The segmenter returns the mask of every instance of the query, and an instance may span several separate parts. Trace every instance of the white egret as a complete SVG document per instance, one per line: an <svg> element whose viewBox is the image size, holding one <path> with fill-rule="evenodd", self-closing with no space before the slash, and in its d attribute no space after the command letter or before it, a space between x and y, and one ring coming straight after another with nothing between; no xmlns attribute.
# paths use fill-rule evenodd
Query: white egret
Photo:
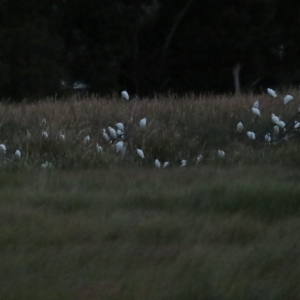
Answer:
<svg viewBox="0 0 300 300"><path fill-rule="evenodd" d="M271 88L267 88L267 93L271 96L275 98L276 96L277 98L277 96L276 92L272 89Z"/></svg>
<svg viewBox="0 0 300 300"><path fill-rule="evenodd" d="M274 114L271 114L271 119L274 124L278 125L278 124L280 121L279 117Z"/></svg>
<svg viewBox="0 0 300 300"><path fill-rule="evenodd" d="M117 129L116 133L119 138L121 136L125 133L119 129Z"/></svg>
<svg viewBox="0 0 300 300"><path fill-rule="evenodd" d="M271 137L271 133L267 133L264 138L266 142L270 143L272 139Z"/></svg>
<svg viewBox="0 0 300 300"><path fill-rule="evenodd" d="M160 168L161 166L161 164L159 160L157 159L155 159L155 164L156 168Z"/></svg>
<svg viewBox="0 0 300 300"><path fill-rule="evenodd" d="M137 149L137 153L143 160L145 157L144 153L141 149Z"/></svg>
<svg viewBox="0 0 300 300"><path fill-rule="evenodd" d="M115 129L109 126L108 129L110 136L112 139L116 139L117 138L117 134Z"/></svg>
<svg viewBox="0 0 300 300"><path fill-rule="evenodd" d="M102 132L102 134L104 138L106 141L110 141L110 139L106 131L106 129L103 129Z"/></svg>
<svg viewBox="0 0 300 300"><path fill-rule="evenodd" d="M73 84L73 89L78 90L83 90L87 88L88 86L88 85L82 82L78 81Z"/></svg>
<svg viewBox="0 0 300 300"><path fill-rule="evenodd" d="M123 150L124 142L122 141L120 141L116 143L116 151L117 153L121 152L122 154Z"/></svg>
<svg viewBox="0 0 300 300"><path fill-rule="evenodd" d="M163 168L167 168L169 166L169 162L167 161L168 162L164 162L163 167Z"/></svg>
<svg viewBox="0 0 300 300"><path fill-rule="evenodd" d="M46 131L42 131L42 138L43 138L47 139L48 137L48 133Z"/></svg>
<svg viewBox="0 0 300 300"><path fill-rule="evenodd" d="M20 159L21 157L21 151L17 149L14 154L14 156L16 159Z"/></svg>
<svg viewBox="0 0 300 300"><path fill-rule="evenodd" d="M222 150L217 150L218 157L223 158L225 157L225 152Z"/></svg>
<svg viewBox="0 0 300 300"><path fill-rule="evenodd" d="M0 144L0 152L4 153L5 155L6 151L6 146L4 144Z"/></svg>
<svg viewBox="0 0 300 300"><path fill-rule="evenodd" d="M282 130L286 125L285 122L280 120L277 124Z"/></svg>
<svg viewBox="0 0 300 300"><path fill-rule="evenodd" d="M66 138L64 134L60 133L59 138L61 141L65 141Z"/></svg>
<svg viewBox="0 0 300 300"><path fill-rule="evenodd" d="M145 128L147 121L146 117L145 119L144 117L143 119L141 119L139 124L141 128Z"/></svg>
<svg viewBox="0 0 300 300"><path fill-rule="evenodd" d="M256 100L253 105L253 107L259 109L259 102L260 101Z"/></svg>
<svg viewBox="0 0 300 300"><path fill-rule="evenodd" d="M126 92L125 90L121 92L121 95L123 99L128 100L129 100L129 93L128 95L127 90Z"/></svg>
<svg viewBox="0 0 300 300"><path fill-rule="evenodd" d="M273 129L275 137L276 136L279 134L280 129L278 125L275 125Z"/></svg>
<svg viewBox="0 0 300 300"><path fill-rule="evenodd" d="M90 139L90 135L88 135L84 138L84 142L86 145L89 141L90 143L91 137Z"/></svg>
<svg viewBox="0 0 300 300"><path fill-rule="evenodd" d="M261 114L260 115L260 110L258 108L252 107L251 110L253 115L256 116L260 116Z"/></svg>
<svg viewBox="0 0 300 300"><path fill-rule="evenodd" d="M203 156L200 154L195 158L196 160L196 162L197 164L203 160Z"/></svg>
<svg viewBox="0 0 300 300"><path fill-rule="evenodd" d="M180 167L185 167L186 166L188 161L186 160L181 160L181 164Z"/></svg>
<svg viewBox="0 0 300 300"><path fill-rule="evenodd" d="M237 130L236 131L240 133L243 131L244 127L242 122L239 122L237 125Z"/></svg>
<svg viewBox="0 0 300 300"><path fill-rule="evenodd" d="M256 138L256 137L255 133L251 131L247 131L247 135L250 140L255 140Z"/></svg>
<svg viewBox="0 0 300 300"><path fill-rule="evenodd" d="M294 129L296 130L300 129L300 122L296 121L294 121Z"/></svg>
<svg viewBox="0 0 300 300"><path fill-rule="evenodd" d="M123 132L124 132L124 124L120 122L118 123L116 123L116 125L117 129Z"/></svg>
<svg viewBox="0 0 300 300"><path fill-rule="evenodd" d="M284 98L283 102L284 104L285 105L291 102L292 100L293 102L294 97L290 95L286 95Z"/></svg>
<svg viewBox="0 0 300 300"><path fill-rule="evenodd" d="M96 149L98 153L103 151L103 149L97 142L96 147Z"/></svg>

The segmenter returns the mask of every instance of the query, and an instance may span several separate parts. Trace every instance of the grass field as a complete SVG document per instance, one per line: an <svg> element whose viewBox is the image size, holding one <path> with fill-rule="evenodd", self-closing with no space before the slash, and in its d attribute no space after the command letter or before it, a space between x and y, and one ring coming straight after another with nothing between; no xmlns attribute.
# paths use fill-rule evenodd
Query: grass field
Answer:
<svg viewBox="0 0 300 300"><path fill-rule="evenodd" d="M300 217L300 170L280 167L263 166L259 167L235 167L231 168L211 167L157 170L153 169L119 169L104 171L83 171L79 172L51 171L8 173L0 175L0 223L0 276L1 280L0 299L193 299L300 299Z"/></svg>
<svg viewBox="0 0 300 300"><path fill-rule="evenodd" d="M264 133L272 131L271 112L279 115L286 121L297 113L298 104L295 100L291 105L284 107L281 100L260 95L261 117L255 120L249 111L256 98L250 95L238 97L199 97L125 101L90 98L79 102L76 98L60 102L49 100L38 103L13 105L2 103L0 107L0 142L6 145L7 151L0 157L0 299L45 300L85 299L206 300L261 300L300 299L300 166L299 135L284 142L270 145L264 142ZM102 129L124 121L128 147L124 156L116 154L115 145L103 141ZM254 130L258 141L250 142L245 133L235 133L237 121L243 121L247 130ZM154 158L170 162L170 168L157 170L154 166ZM142 117L149 119L144 131L137 125ZM216 148L226 151L225 160L216 157ZM205 159L197 166L192 158L201 153ZM136 153L136 148L144 149L145 159L140 159ZM13 154L18 147L22 153L21 159L14 159ZM184 169L179 167L181 159L188 159L188 165ZM52 164L52 168L40 169L45 160ZM103 152L96 152L96 142L103 146ZM58 139L61 131L67 136L65 142ZM92 140L86 144L82 141L88 133ZM46 140L40 135L45 130L50 134Z"/></svg>

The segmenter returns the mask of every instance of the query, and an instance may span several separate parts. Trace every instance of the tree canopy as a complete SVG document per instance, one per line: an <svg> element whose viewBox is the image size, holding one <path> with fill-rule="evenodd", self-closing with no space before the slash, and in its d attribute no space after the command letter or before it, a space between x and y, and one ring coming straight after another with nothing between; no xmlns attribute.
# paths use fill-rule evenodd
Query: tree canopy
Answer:
<svg viewBox="0 0 300 300"><path fill-rule="evenodd" d="M74 82L84 82L90 92L103 95L118 92L123 89L140 96L149 96L160 93L172 92L177 93L226 93L234 91L233 68L237 65L241 66L240 73L241 87L244 92L260 91L268 86L275 87L300 84L300 45L298 41L300 30L300 2L290 0L212 0L208 1L192 0L178 0L174 1L158 0L141 1L133 0L72 0L40 1L2 0L0 4L0 94L2 98L20 99L27 98L35 99L45 96L61 95L67 85L71 90Z"/></svg>

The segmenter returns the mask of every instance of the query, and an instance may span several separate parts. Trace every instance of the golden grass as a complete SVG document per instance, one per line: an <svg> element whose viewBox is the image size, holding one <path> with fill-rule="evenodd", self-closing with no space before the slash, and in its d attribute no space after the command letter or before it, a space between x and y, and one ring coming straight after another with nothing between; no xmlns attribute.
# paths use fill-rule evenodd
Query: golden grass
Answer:
<svg viewBox="0 0 300 300"><path fill-rule="evenodd" d="M179 166L180 159L188 159L188 165L194 164L193 158L200 153L204 156L204 163L215 164L284 163L299 164L300 160L298 153L299 149L298 143L299 139L293 139L287 143L271 146L264 143L264 134L272 131L271 112L281 116L283 120L287 121L297 113L298 107L297 100L284 108L282 97L274 99L266 95L259 96L247 95L239 96L210 96L188 97L178 99L174 97L164 97L152 99L133 99L127 102L119 98L104 99L94 96L79 99L75 97L59 101L47 99L37 103L23 103L14 105L5 103L0 103L0 143L7 145L6 164L1 166L8 168L36 168L46 161L51 162L55 168L73 168L110 167L126 165L152 165L157 157L162 161L170 161L171 166ZM115 145L107 143L102 136L102 129L110 126L114 127L117 122L123 122L125 126L127 153L123 157L115 154ZM258 142L250 142L245 133L239 134L235 132L237 121L243 121L246 130L254 131L257 136ZM261 116L255 120L251 114L250 109L257 98L260 102ZM9 163L16 148L20 148L23 155L20 162ZM222 149L226 151L226 159L222 161L216 157L216 149ZM136 153L136 148L143 148L146 158L142 163ZM147 125L144 131L139 128L139 119L147 117ZM96 153L96 143L100 144L104 149L103 153ZM92 141L86 145L82 142L89 133ZM66 142L59 141L59 135L62 131L66 136ZM44 129L49 133L49 139L43 139L41 135ZM42 119L46 119L46 124L42 124Z"/></svg>

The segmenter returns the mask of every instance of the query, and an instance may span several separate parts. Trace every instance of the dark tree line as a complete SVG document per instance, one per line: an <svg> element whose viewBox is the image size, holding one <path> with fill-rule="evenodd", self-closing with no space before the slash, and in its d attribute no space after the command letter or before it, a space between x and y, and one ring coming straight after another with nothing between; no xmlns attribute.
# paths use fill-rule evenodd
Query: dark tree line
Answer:
<svg viewBox="0 0 300 300"><path fill-rule="evenodd" d="M0 94L2 98L19 99L58 95L63 95L65 90L71 90L74 82L84 82L88 87L88 91L102 95L126 89L132 94L143 96L169 92L179 93L234 92L233 69L239 73L241 92L259 91L267 86L276 87L300 84L300 2L293 0L175 0L171 1L161 0L140 1L136 0L26 0L0 0Z"/></svg>

